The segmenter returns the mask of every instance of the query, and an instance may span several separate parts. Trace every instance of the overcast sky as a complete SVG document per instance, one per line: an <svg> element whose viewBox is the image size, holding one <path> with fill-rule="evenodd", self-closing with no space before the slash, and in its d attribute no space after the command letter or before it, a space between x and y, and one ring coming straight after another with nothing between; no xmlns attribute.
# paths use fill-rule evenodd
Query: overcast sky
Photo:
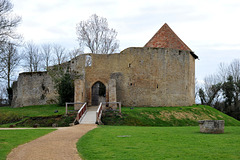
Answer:
<svg viewBox="0 0 240 160"><path fill-rule="evenodd" d="M76 32L76 24L82 20L86 20L94 13L99 16L107 18L110 28L114 28L118 33L117 39L120 41L120 51L128 47L143 47L148 41L158 30L166 22L180 38L199 56L200 60L196 60L196 78L201 81L205 76L216 72L220 62L230 63L233 59L240 58L240 0L12 0L14 13L22 17L22 22L18 29L18 33L22 34L25 41L32 41L38 44L47 43L58 43L70 50L78 47Z"/></svg>

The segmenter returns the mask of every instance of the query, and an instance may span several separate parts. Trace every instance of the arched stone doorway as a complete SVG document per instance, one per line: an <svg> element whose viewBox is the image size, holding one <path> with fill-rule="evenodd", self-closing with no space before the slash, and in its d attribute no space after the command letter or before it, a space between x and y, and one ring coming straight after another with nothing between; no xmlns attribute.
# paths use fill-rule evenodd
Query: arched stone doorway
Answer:
<svg viewBox="0 0 240 160"><path fill-rule="evenodd" d="M92 94L91 98L92 96L91 104L94 105L99 105L100 102L105 102L106 100L106 87L102 82L98 81L99 82L94 83L91 89L92 89Z"/></svg>

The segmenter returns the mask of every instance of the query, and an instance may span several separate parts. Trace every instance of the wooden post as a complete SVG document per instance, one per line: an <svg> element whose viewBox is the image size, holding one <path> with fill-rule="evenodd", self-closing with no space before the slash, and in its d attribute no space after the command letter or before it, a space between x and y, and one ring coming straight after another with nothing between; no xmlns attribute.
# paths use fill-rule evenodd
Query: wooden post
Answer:
<svg viewBox="0 0 240 160"><path fill-rule="evenodd" d="M121 102L119 102L119 113L121 113Z"/></svg>
<svg viewBox="0 0 240 160"><path fill-rule="evenodd" d="M67 103L66 104L66 116L68 114Z"/></svg>

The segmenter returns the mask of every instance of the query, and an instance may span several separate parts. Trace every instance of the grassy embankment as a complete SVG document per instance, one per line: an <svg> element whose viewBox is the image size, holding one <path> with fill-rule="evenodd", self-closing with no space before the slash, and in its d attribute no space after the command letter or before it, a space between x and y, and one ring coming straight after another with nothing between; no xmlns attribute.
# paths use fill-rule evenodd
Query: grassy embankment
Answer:
<svg viewBox="0 0 240 160"><path fill-rule="evenodd" d="M225 120L225 126L235 126L240 125L240 122L233 118L211 107L207 106L197 105L186 107L129 107L122 107L122 114L120 115L116 111L104 112L102 120L105 125L117 125L140 126L198 126L198 120L209 119L220 119ZM59 127L60 126L67 126L72 123L76 115L76 112L68 116L64 116L65 112L65 108L57 105L42 105L38 106L31 106L19 108L4 107L0 107L0 127L8 127L11 125L15 125L18 127L31 127L36 123L43 127L50 127L53 123L57 123ZM55 111L59 111L56 114Z"/></svg>
<svg viewBox="0 0 240 160"><path fill-rule="evenodd" d="M11 150L21 144L23 144L33 140L37 138L55 130L56 129L30 129L26 130L0 130L0 160L4 160L6 159L8 152L9 154Z"/></svg>
<svg viewBox="0 0 240 160"><path fill-rule="evenodd" d="M164 159L199 160L205 159L207 160L222 159L235 160L240 159L239 149L240 147L240 126L235 126L225 127L225 134L203 134L199 132L199 127L153 127L119 126L101 126L89 132L80 139L77 144L78 152L79 150L81 156L86 160L98 159L101 160L111 159L124 160L135 160L146 159L150 160Z"/></svg>
<svg viewBox="0 0 240 160"><path fill-rule="evenodd" d="M209 106L197 105L186 107L122 107L122 115L120 115L115 111L105 112L103 115L102 122L106 125L116 125L139 126L198 126L198 120L210 119L215 120L225 120L225 126L240 126L240 121L237 120L213 108Z"/></svg>
<svg viewBox="0 0 240 160"><path fill-rule="evenodd" d="M31 127L35 124L40 124L40 127L51 127L53 123L57 123L59 127L60 126L68 126L70 122L71 123L72 123L76 115L77 114L70 115L66 117L65 115L64 117L65 111L65 107L63 107L56 105L39 105L35 106L30 106L18 108L4 107L0 107L0 127L8 127L11 125L15 125L18 127ZM73 109L71 106L69 109Z"/></svg>

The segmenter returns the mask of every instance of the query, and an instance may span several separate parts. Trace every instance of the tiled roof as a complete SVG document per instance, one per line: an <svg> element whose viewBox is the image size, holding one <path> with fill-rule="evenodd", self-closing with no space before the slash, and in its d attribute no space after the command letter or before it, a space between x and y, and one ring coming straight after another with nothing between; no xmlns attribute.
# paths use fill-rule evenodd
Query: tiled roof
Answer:
<svg viewBox="0 0 240 160"><path fill-rule="evenodd" d="M149 41L144 47L148 47L165 48L169 48L181 50L190 51L192 52L192 50L179 38L169 26L165 23L158 31Z"/></svg>

